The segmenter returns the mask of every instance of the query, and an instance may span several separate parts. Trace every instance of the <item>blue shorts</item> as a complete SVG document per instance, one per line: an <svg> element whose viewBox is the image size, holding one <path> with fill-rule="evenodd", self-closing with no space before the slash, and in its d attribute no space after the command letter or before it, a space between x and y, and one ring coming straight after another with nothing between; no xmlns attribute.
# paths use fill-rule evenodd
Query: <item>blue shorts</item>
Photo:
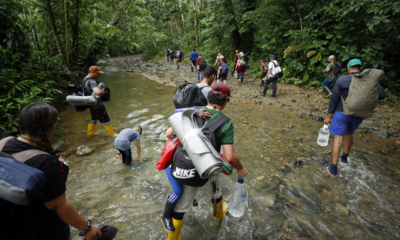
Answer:
<svg viewBox="0 0 400 240"><path fill-rule="evenodd" d="M351 134L355 133L354 132L362 122L365 118L362 118L347 116L343 113L339 112L335 112L333 118L331 125L330 132L331 133L340 136L344 136L348 130L350 134Z"/></svg>

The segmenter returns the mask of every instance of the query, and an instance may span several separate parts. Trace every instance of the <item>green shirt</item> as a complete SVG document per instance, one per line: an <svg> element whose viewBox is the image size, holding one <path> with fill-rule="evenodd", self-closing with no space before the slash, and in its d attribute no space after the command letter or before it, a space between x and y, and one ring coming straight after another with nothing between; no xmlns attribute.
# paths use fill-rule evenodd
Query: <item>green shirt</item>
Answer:
<svg viewBox="0 0 400 240"><path fill-rule="evenodd" d="M335 67L334 63L330 63L328 64L326 69L330 68L328 69L331 69L325 73L327 73L327 77L334 77L335 75L333 69L334 71L334 65Z"/></svg>
<svg viewBox="0 0 400 240"><path fill-rule="evenodd" d="M216 142L216 151L220 151L222 145L229 144L233 144L234 142L234 126L232 120L230 120L226 122L214 132L214 134ZM208 122L212 122L214 120L223 113L220 111L213 110L205 107L201 107L204 109L212 115L212 117L208 119Z"/></svg>

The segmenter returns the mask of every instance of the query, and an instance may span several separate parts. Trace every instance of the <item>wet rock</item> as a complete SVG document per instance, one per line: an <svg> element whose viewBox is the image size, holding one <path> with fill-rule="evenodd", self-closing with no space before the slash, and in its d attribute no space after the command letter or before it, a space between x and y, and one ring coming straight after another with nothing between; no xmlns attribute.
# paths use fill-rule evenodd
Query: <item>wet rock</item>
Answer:
<svg viewBox="0 0 400 240"><path fill-rule="evenodd" d="M364 138L362 138L362 141L366 143L370 142L369 141L368 139Z"/></svg>
<svg viewBox="0 0 400 240"><path fill-rule="evenodd" d="M347 216L348 214L349 216L349 210L345 207L342 205L338 203L336 204L335 205L335 212L338 214Z"/></svg>
<svg viewBox="0 0 400 240"><path fill-rule="evenodd" d="M285 166L281 167L280 171L284 174L287 175L288 173L292 172L292 169L287 165L283 165Z"/></svg>
<svg viewBox="0 0 400 240"><path fill-rule="evenodd" d="M295 102L296 102L296 99L293 99L290 101Z"/></svg>
<svg viewBox="0 0 400 240"><path fill-rule="evenodd" d="M141 198L144 200L153 200L157 198L165 195L165 189L162 188L162 184L157 182L151 182L147 180L143 180L140 184L141 190Z"/></svg>
<svg viewBox="0 0 400 240"><path fill-rule="evenodd" d="M305 163L302 161L295 161L293 164L294 167L299 167Z"/></svg>
<svg viewBox="0 0 400 240"><path fill-rule="evenodd" d="M305 114L301 114L297 117L300 118L304 118L305 116Z"/></svg>
<svg viewBox="0 0 400 240"><path fill-rule="evenodd" d="M377 124L370 120L364 120L360 126L359 128L375 128L379 127L378 124Z"/></svg>
<svg viewBox="0 0 400 240"><path fill-rule="evenodd" d="M63 152L67 150L67 144L62 140L60 139L58 140L52 144L51 145L54 150L54 151L59 153Z"/></svg>
<svg viewBox="0 0 400 240"><path fill-rule="evenodd" d="M307 169L309 169L309 165L303 165L303 169L309 170Z"/></svg>
<svg viewBox="0 0 400 240"><path fill-rule="evenodd" d="M311 109L313 110L312 111L316 112L320 110L319 109L315 107Z"/></svg>
<svg viewBox="0 0 400 240"><path fill-rule="evenodd" d="M318 121L323 122L324 120L324 118L322 117L316 117L315 120Z"/></svg>
<svg viewBox="0 0 400 240"><path fill-rule="evenodd" d="M302 203L308 211L314 214L318 214L318 215L322 213L326 210L318 196L314 193L310 193L308 194L300 197Z"/></svg>
<svg viewBox="0 0 400 240"><path fill-rule="evenodd" d="M293 128L293 124L289 124L288 123L287 128Z"/></svg>
<svg viewBox="0 0 400 240"><path fill-rule="evenodd" d="M296 137L295 141L302 141L304 139L301 137Z"/></svg>
<svg viewBox="0 0 400 240"><path fill-rule="evenodd" d="M76 153L77 156L85 156L90 154L95 151L95 147L91 146L88 146L82 145L78 147Z"/></svg>
<svg viewBox="0 0 400 240"><path fill-rule="evenodd" d="M322 192L323 190L323 189L322 185L318 184L314 184L314 189L318 192Z"/></svg>
<svg viewBox="0 0 400 240"><path fill-rule="evenodd" d="M374 137L379 138L385 138L383 139L389 138L390 135L389 134L388 129L382 128L380 131L374 134Z"/></svg>
<svg viewBox="0 0 400 240"><path fill-rule="evenodd" d="M248 124L248 122L246 121L244 121L243 124Z"/></svg>
<svg viewBox="0 0 400 240"><path fill-rule="evenodd" d="M261 197L260 196L258 200L257 198L259 204L264 207L271 207L275 205L277 199L277 195L274 193L270 193L265 196Z"/></svg>

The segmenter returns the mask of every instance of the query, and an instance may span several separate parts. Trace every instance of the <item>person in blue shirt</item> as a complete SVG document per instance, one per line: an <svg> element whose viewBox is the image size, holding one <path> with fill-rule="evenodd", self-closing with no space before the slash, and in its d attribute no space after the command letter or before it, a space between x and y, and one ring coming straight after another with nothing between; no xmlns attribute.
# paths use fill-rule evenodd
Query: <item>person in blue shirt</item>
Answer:
<svg viewBox="0 0 400 240"><path fill-rule="evenodd" d="M190 53L191 69L193 73L193 68L196 68L196 73L197 71L196 64L197 62L198 54L193 47L193 50L191 54Z"/></svg>
<svg viewBox="0 0 400 240"><path fill-rule="evenodd" d="M348 164L348 158L353 141L353 134L362 122L364 118L354 117L345 115L343 105L342 98L344 101L348 98L350 83L351 83L353 74L359 74L362 70L362 62L358 59L352 59L347 65L349 74L341 77L337 80L333 90L329 104L328 113L324 121L327 126L334 116L331 124L330 133L335 135L332 151L332 165L327 168L330 175L335 176L337 175L337 166L339 158L340 149L344 139L345 141L343 154L340 157L340 163L346 165ZM377 87L379 91L379 100L386 98L387 94L382 87L378 83Z"/></svg>
<svg viewBox="0 0 400 240"><path fill-rule="evenodd" d="M132 129L128 128L121 131L119 135L116 138L114 143L115 147L118 151L118 155L115 157L120 160L120 155L122 155L122 163L127 164L125 165L130 165L132 161L132 157L130 143L135 140L136 140L137 150L137 163L141 163L140 153L141 149L140 144L140 139L142 132L142 128L139 126L137 126Z"/></svg>

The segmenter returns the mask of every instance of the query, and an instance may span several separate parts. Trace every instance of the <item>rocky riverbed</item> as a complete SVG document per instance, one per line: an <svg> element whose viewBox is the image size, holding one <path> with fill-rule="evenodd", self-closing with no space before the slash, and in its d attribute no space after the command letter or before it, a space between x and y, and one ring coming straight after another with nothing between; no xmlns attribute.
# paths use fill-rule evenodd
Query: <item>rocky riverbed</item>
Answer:
<svg viewBox="0 0 400 240"><path fill-rule="evenodd" d="M260 96L261 89L259 77L245 75L244 85L239 86L233 76L228 76L228 83L232 91L232 102L239 101L252 102L256 105L262 105L266 104L298 114L299 119L305 118L309 121L323 121L326 115L329 102L324 93L319 92L315 89L310 89L293 85L289 85L278 83L277 98L270 97L271 89L267 93L267 97ZM122 72L133 72L141 74L148 78L168 85L177 86L186 81L193 83L197 83L197 72L192 72L189 63L183 63L178 71L175 64L168 63L164 57L157 61L144 61L140 55L133 55L103 60L102 62L118 67L118 70ZM376 109L372 117L365 120L356 132L366 143L372 138L380 138L387 142L387 148L382 150L383 152L394 151L400 151L400 136L400 107L393 104L382 101ZM291 127L295 125L296 119L293 119Z"/></svg>

